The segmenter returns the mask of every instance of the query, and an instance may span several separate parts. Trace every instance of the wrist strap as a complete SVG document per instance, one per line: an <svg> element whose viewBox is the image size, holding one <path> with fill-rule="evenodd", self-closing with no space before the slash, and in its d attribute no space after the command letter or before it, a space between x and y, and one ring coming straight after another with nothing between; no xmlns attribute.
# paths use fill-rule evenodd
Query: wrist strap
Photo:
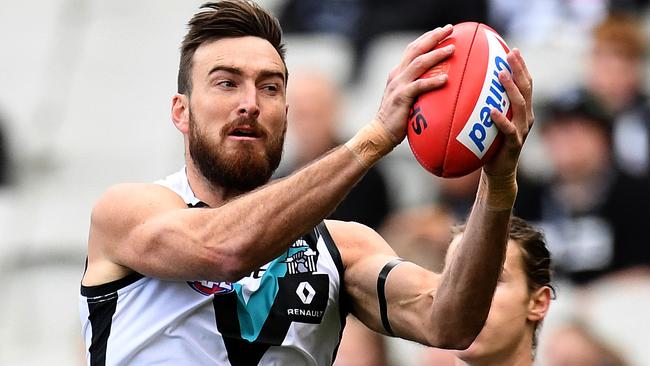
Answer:
<svg viewBox="0 0 650 366"><path fill-rule="evenodd" d="M399 142L395 136L388 130L384 124L374 119L372 122L361 129L357 133L353 138L348 141L345 145L354 155L361 165L368 169L371 166L382 157L390 152Z"/></svg>

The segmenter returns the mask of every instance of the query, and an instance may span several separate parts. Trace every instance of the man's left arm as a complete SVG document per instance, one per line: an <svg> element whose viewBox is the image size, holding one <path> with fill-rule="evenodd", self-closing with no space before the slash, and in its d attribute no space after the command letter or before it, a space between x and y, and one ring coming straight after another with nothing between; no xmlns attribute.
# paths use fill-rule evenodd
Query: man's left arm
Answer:
<svg viewBox="0 0 650 366"><path fill-rule="evenodd" d="M534 119L532 108L532 79L518 50L513 50L507 57L513 73L502 72L499 77L509 96L513 109L512 119L508 120L502 113L492 110L491 119L504 136L504 143L493 159L484 165L475 201L458 249L441 274L432 273L412 263L395 261L396 255L390 247L376 232L359 224L331 221L327 223L333 238L340 250L345 269L345 286L352 299L352 312L363 322L372 329L440 348L465 349L471 344L482 328L487 317L495 287L503 265L511 214L517 192L516 173L519 154Z"/></svg>

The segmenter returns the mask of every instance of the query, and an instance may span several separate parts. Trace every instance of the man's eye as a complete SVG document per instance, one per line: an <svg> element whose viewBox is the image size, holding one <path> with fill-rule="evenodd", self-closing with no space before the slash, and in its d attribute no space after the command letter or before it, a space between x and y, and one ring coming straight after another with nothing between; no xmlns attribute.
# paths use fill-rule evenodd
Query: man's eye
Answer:
<svg viewBox="0 0 650 366"><path fill-rule="evenodd" d="M236 86L235 83L229 80L225 80L217 83L217 85L223 87L227 88L231 88Z"/></svg>
<svg viewBox="0 0 650 366"><path fill-rule="evenodd" d="M277 92L279 88L278 87L277 85L272 84L264 86L264 89L270 92Z"/></svg>

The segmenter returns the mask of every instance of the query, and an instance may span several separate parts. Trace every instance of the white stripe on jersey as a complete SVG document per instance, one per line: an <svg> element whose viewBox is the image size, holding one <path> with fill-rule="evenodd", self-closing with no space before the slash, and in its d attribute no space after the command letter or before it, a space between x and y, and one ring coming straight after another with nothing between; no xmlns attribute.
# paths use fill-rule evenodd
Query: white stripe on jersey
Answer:
<svg viewBox="0 0 650 366"><path fill-rule="evenodd" d="M272 333L285 328L275 326L265 330L266 319L270 324L274 308L288 326L287 334L262 354L258 365L331 365L339 342L346 309L340 309L341 273L340 257L323 224L315 232L317 259L315 272L311 262L315 258L304 240L297 240L284 255L264 266L256 276L246 277L234 284L204 281L200 282L169 281L139 276L124 280L117 289L114 283L91 287L82 287L79 301L83 335L86 343L87 365L103 364L97 354L97 342L93 347L95 363L91 363L91 343L97 338L101 316L105 316L110 332L105 341L105 365L212 365L235 366L243 364L237 357L248 357L256 352L254 348L265 337L273 338ZM188 205L196 205L200 203L191 190L184 169L157 182L180 195ZM244 340L244 351L229 353L221 329L226 331L238 325L241 335L256 339L250 353L246 350L252 345ZM100 295L109 295L116 303L112 315L91 308ZM233 300L237 305L229 309L223 306ZM277 287L275 297L266 296L273 293L273 286ZM292 271L288 271L288 262L292 262ZM217 324L218 319L229 320Z"/></svg>

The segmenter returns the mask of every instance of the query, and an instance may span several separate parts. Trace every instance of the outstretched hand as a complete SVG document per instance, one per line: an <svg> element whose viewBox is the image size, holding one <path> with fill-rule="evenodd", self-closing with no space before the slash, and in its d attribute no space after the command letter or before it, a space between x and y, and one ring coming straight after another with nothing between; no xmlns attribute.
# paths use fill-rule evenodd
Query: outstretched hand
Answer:
<svg viewBox="0 0 650 366"><path fill-rule="evenodd" d="M527 136L534 122L534 115L532 107L532 79L519 49L514 49L507 54L507 60L512 70L512 75L505 69L499 75L499 80L505 88L512 107L512 116L510 120L502 113L495 109L491 110L491 119L504 136L504 143L494 157L484 165L484 171L488 177L501 177L514 176L517 166L520 153Z"/></svg>
<svg viewBox="0 0 650 366"><path fill-rule="evenodd" d="M451 34L454 27L450 25L441 28L437 28L424 34L414 41L410 43L404 52L401 61L390 73L378 113L376 119L386 127L394 136L397 142L401 142L406 136L409 111L416 98L421 94L440 87L446 84L448 77L445 73L428 78L418 78L437 64L450 56L454 51L454 44L433 50L439 43Z"/></svg>

